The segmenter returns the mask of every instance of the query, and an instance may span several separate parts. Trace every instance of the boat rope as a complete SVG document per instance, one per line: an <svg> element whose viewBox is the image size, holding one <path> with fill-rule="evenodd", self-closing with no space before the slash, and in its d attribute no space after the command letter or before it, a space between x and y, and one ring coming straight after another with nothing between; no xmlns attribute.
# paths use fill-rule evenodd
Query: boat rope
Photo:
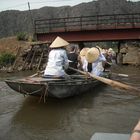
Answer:
<svg viewBox="0 0 140 140"><path fill-rule="evenodd" d="M26 90L22 89L22 87L19 83L19 90L20 94L21 92L25 94L23 95L31 95L36 93L42 91L42 90L44 87L43 86L38 90L36 90L32 92L27 92Z"/></svg>
<svg viewBox="0 0 140 140"><path fill-rule="evenodd" d="M48 88L49 88L47 83L43 84L45 85L45 92L41 94L39 101L40 104L42 98L42 96L45 104L46 101L46 95L48 98Z"/></svg>
<svg viewBox="0 0 140 140"><path fill-rule="evenodd" d="M19 85L18 90L20 94L21 92L21 86L19 82ZM25 98L25 94L24 92L24 96Z"/></svg>

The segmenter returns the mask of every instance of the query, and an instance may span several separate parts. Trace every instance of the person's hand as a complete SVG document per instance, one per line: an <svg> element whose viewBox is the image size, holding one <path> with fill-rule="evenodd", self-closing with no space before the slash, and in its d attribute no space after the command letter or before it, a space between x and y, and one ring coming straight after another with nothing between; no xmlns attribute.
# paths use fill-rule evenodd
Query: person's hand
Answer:
<svg viewBox="0 0 140 140"><path fill-rule="evenodd" d="M140 119L134 128L131 135L130 140L140 140Z"/></svg>
<svg viewBox="0 0 140 140"><path fill-rule="evenodd" d="M140 130L140 120L139 120L134 129L135 130Z"/></svg>

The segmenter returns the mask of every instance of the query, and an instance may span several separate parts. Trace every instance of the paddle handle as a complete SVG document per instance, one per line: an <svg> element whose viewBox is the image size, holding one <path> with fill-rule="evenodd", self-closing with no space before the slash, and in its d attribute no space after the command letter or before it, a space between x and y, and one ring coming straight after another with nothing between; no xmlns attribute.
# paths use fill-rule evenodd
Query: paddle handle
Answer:
<svg viewBox="0 0 140 140"><path fill-rule="evenodd" d="M135 87L133 87L131 86L117 81L102 77L98 76L95 75L88 72L80 71L82 70L75 69L71 67L69 68L71 69L85 75L87 75L87 74L91 77L95 78L95 79L100 81L113 87L117 89L125 90L130 91L135 91L135 93L139 93L138 94L136 94L140 96L140 90Z"/></svg>
<svg viewBox="0 0 140 140"><path fill-rule="evenodd" d="M112 72L111 74L113 74L115 76L125 77L129 77L127 74L117 73Z"/></svg>

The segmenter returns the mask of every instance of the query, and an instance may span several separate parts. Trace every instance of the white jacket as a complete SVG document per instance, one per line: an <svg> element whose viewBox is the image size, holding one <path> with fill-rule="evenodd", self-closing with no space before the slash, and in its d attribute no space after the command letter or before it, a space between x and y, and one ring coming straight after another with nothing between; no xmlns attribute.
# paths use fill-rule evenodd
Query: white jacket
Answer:
<svg viewBox="0 0 140 140"><path fill-rule="evenodd" d="M101 75L104 69L102 65L102 62L105 61L106 61L106 59L103 54L100 54L98 59L93 63L92 64L92 69L91 73L97 75L97 76Z"/></svg>
<svg viewBox="0 0 140 140"><path fill-rule="evenodd" d="M66 74L64 70L65 69L67 69L69 65L68 59L67 57L66 50L59 48L61 49L55 49L51 50L49 54L48 61L45 71L44 75L49 75L60 76L64 76Z"/></svg>

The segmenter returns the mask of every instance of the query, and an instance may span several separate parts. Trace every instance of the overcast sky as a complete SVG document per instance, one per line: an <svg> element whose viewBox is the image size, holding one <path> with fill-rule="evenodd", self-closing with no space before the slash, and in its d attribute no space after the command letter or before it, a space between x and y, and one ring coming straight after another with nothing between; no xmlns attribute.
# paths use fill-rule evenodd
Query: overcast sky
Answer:
<svg viewBox="0 0 140 140"><path fill-rule="evenodd" d="M28 6L28 1L30 5L30 9L37 9L45 6L55 6L55 7L67 5L73 6L83 2L90 2L94 0L0 0L0 11L11 10L11 9L15 10L19 10L24 11L22 10L27 10L29 9ZM130 0L133 1L140 1L140 0Z"/></svg>

